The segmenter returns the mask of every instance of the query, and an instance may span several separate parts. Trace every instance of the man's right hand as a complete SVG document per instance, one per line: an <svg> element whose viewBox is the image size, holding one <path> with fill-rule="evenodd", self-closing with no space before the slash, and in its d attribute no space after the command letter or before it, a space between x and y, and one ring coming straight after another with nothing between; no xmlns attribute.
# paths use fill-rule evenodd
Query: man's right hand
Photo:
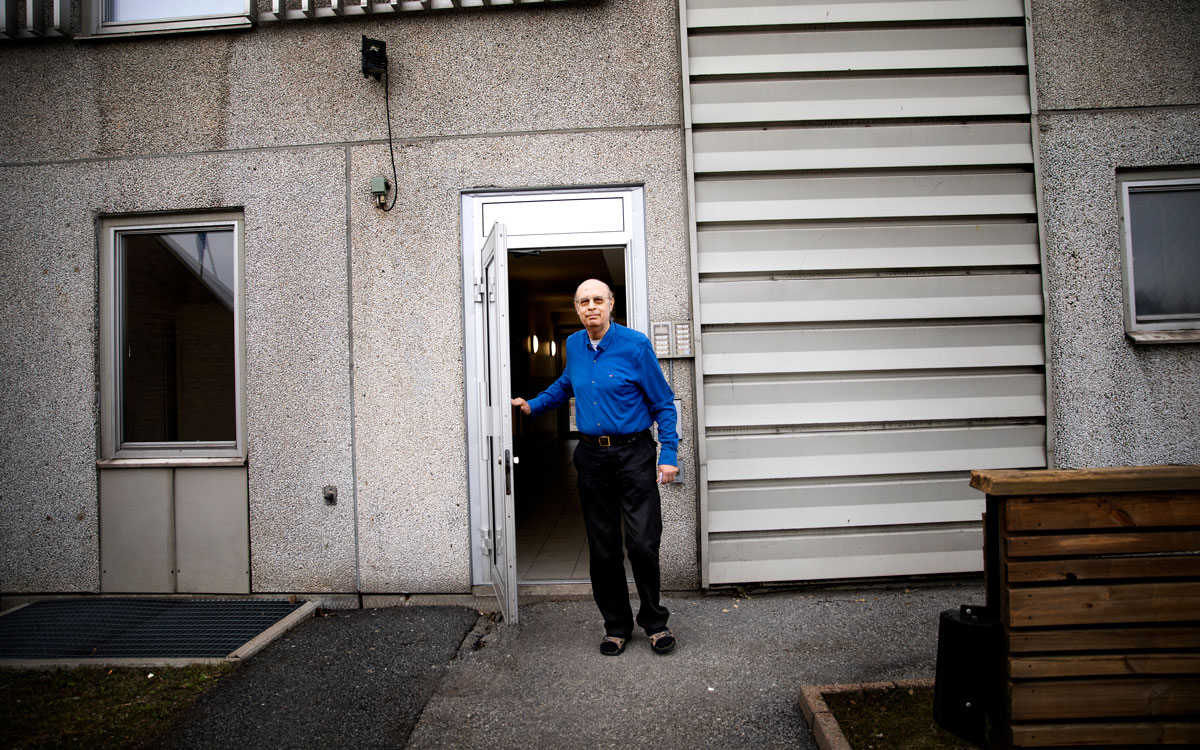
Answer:
<svg viewBox="0 0 1200 750"><path fill-rule="evenodd" d="M523 398L512 398L512 405L515 407L519 407L523 414L528 415L531 413L531 408Z"/></svg>

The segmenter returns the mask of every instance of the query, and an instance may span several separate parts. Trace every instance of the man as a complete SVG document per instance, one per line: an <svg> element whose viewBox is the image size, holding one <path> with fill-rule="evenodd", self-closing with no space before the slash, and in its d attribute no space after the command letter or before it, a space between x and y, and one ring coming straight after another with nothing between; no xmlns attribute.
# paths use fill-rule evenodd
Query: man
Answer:
<svg viewBox="0 0 1200 750"><path fill-rule="evenodd" d="M576 400L576 424L582 436L573 456L588 539L593 595L604 619L606 635L600 645L601 654L616 656L622 653L634 627L622 553L622 526L640 602L636 623L647 632L655 653L668 653L676 643L667 626L668 611L660 602L659 550L662 527L658 482L669 483L677 477L677 420L673 392L664 378L649 340L642 334L610 321L615 298L606 283L591 278L581 284L575 293L575 309L585 329L572 334L566 342L566 367L559 379L530 402L515 397L512 402L526 415L536 415L567 403L573 394ZM656 421L662 449L656 465L655 444L648 428Z"/></svg>

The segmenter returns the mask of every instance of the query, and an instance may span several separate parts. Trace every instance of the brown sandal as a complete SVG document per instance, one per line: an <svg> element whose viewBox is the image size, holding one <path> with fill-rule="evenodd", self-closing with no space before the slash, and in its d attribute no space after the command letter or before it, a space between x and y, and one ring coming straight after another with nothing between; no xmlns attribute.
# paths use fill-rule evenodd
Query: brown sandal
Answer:
<svg viewBox="0 0 1200 750"><path fill-rule="evenodd" d="M625 650L626 639L614 636L606 636L602 641L600 645L600 650L603 655L614 656L621 654Z"/></svg>
<svg viewBox="0 0 1200 750"><path fill-rule="evenodd" d="M658 654L664 654L670 652L676 644L676 640L669 630L664 628L663 630L649 635L653 651Z"/></svg>

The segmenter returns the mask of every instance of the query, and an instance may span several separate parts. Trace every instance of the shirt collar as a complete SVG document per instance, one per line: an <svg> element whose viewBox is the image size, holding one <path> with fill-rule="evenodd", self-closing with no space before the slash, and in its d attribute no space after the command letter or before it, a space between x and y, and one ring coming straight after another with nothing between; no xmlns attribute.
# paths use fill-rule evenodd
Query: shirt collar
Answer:
<svg viewBox="0 0 1200 750"><path fill-rule="evenodd" d="M587 344L588 348L598 351L602 351L608 348L607 344L613 336L615 331L619 324L614 321L610 321L609 328L604 337L593 345L593 343L589 336L587 336Z"/></svg>

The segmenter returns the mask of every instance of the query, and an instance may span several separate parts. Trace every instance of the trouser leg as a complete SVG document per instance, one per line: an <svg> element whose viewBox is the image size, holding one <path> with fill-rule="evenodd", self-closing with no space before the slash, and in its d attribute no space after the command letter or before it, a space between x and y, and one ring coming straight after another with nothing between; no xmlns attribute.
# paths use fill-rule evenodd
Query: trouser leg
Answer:
<svg viewBox="0 0 1200 750"><path fill-rule="evenodd" d="M625 541L641 605L635 622L647 632L652 633L665 629L669 613L660 601L660 569L659 556L662 528L661 505L657 481L656 451L653 441L646 439L631 447L631 454L619 469L625 525Z"/></svg>
<svg viewBox="0 0 1200 750"><path fill-rule="evenodd" d="M580 442L574 454L574 461L578 474L578 486L588 540L590 573L593 596L604 620L606 634L623 638L630 637L633 627L633 617L628 595L622 552L620 490L609 464L611 457L598 448Z"/></svg>
<svg viewBox="0 0 1200 750"><path fill-rule="evenodd" d="M625 526L625 546L628 551L640 602L637 624L652 634L666 626L668 611L660 602L659 550L662 528L661 509L656 478L656 452L653 440L645 439L619 448L599 448L582 442L576 449L574 460L578 473L581 504L588 536L590 566L593 595L604 620L607 634L627 638L632 632L634 622L624 567L622 545L622 518Z"/></svg>

